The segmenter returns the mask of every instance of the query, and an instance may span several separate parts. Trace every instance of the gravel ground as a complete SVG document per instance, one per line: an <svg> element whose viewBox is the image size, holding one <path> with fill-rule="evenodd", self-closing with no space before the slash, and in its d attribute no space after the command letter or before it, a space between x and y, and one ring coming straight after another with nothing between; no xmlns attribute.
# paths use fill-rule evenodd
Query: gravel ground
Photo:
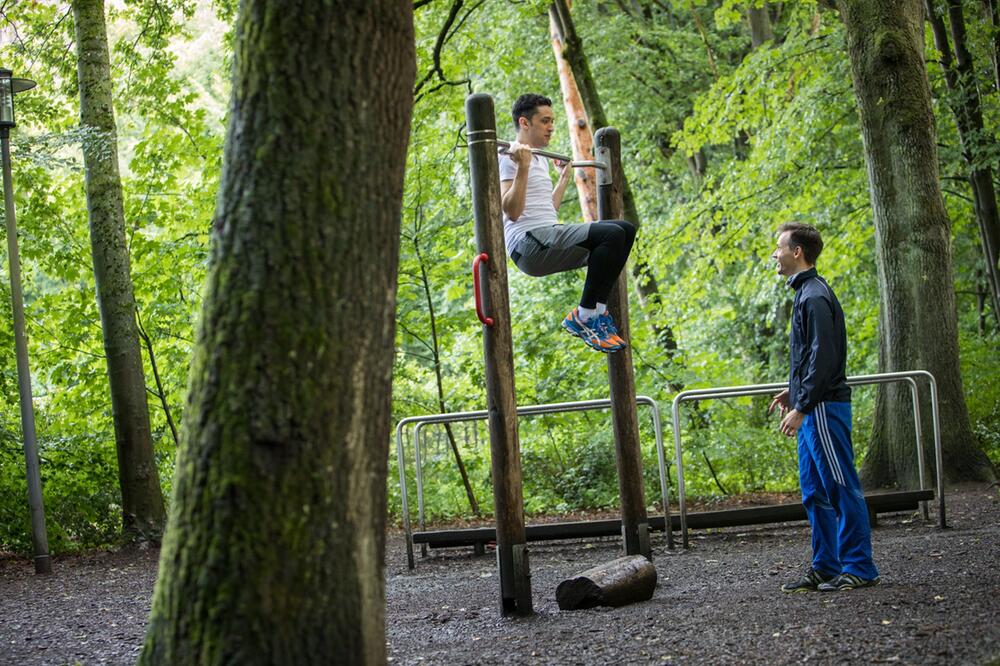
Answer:
<svg viewBox="0 0 1000 666"><path fill-rule="evenodd" d="M535 615L528 618L502 618L498 612L499 594L494 557L474 557L469 549L434 551L411 572L406 568L403 539L397 531L390 534L386 569L388 650L391 662L399 664L438 663L600 664L605 663L821 663L1000 664L1000 493L982 487L955 489L948 495L949 529L942 531L911 513L883 515L873 533L875 556L885 582L877 588L826 594L782 595L777 586L800 573L809 556L809 530L804 523L695 532L688 552L667 551L662 535L653 535L659 586L651 601L623 608L560 612L554 599L555 586L565 577L618 555L618 542L613 539L534 544L530 549ZM29 562L16 558L0 558L0 664L133 664L141 645L156 569L156 551L132 549L56 558L52 576L34 576Z"/></svg>

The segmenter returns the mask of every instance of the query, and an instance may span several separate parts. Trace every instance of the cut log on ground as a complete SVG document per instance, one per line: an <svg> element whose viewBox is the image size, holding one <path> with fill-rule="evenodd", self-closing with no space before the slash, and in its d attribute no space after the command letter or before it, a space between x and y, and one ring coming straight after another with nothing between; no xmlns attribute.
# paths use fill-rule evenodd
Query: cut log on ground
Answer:
<svg viewBox="0 0 1000 666"><path fill-rule="evenodd" d="M633 555L619 558L587 570L561 582L556 589L556 599L561 610L571 610L591 608L597 606L608 606L617 607L641 601L650 600L657 585L657 574L655 566L642 555Z"/></svg>

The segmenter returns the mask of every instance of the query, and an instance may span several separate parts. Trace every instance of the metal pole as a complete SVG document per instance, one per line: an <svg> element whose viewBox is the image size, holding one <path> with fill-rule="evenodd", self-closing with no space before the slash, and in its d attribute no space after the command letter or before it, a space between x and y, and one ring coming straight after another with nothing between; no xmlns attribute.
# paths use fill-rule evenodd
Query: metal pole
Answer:
<svg viewBox="0 0 1000 666"><path fill-rule="evenodd" d="M0 130L0 142L2 146L2 165L11 289L16 354L24 451L25 456L35 570L39 574L51 572L51 560L48 548L33 409L31 383L21 281L9 143L9 128L3 126Z"/></svg>
<svg viewBox="0 0 1000 666"><path fill-rule="evenodd" d="M413 548L412 531L410 523L409 511L405 475L405 460L402 433L405 424L405 420L398 423L396 429L397 460L399 481L401 493L401 507L402 519L406 543L407 557L408 568L412 570L415 566Z"/></svg>

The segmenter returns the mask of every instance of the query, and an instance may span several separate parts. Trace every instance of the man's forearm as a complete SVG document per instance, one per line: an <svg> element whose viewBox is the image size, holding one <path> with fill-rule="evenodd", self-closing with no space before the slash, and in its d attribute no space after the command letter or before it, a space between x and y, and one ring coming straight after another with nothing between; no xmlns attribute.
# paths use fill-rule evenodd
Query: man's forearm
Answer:
<svg viewBox="0 0 1000 666"><path fill-rule="evenodd" d="M569 177L565 176L561 176L553 192L552 199L553 207L558 210L560 206L569 183Z"/></svg>
<svg viewBox="0 0 1000 666"><path fill-rule="evenodd" d="M528 173L528 168L519 168L510 187L502 198L502 209L509 219L516 221L524 212L526 197L526 189Z"/></svg>

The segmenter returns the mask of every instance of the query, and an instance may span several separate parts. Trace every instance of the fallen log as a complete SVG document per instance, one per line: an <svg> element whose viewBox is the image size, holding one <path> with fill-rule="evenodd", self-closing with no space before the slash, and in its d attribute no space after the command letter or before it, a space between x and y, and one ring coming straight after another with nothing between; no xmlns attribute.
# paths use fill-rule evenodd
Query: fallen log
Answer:
<svg viewBox="0 0 1000 666"><path fill-rule="evenodd" d="M617 607L651 599L657 583L657 574L655 566L642 555L633 555L615 559L582 572L561 582L556 588L556 599L561 610L571 610L591 608L597 606L606 606Z"/></svg>

